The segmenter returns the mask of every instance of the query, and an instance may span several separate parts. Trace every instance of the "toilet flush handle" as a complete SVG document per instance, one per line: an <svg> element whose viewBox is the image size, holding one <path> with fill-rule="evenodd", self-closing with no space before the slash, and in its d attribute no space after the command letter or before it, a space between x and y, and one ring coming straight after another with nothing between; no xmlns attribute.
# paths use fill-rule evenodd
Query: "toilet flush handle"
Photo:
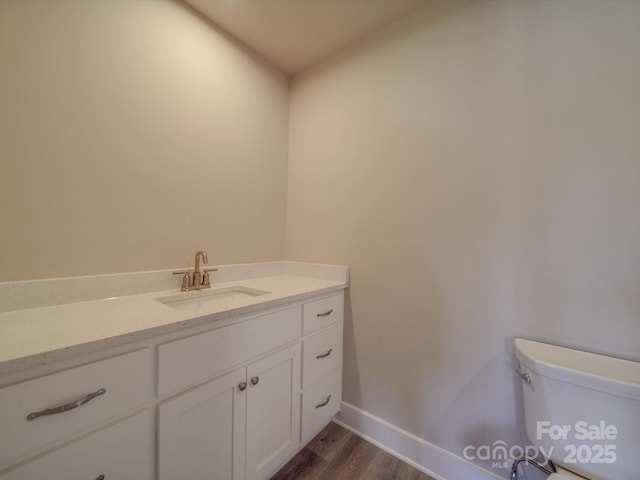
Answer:
<svg viewBox="0 0 640 480"><path fill-rule="evenodd" d="M530 374L525 372L519 371L521 370L515 370L522 379L524 381L528 384L532 384L532 378Z"/></svg>

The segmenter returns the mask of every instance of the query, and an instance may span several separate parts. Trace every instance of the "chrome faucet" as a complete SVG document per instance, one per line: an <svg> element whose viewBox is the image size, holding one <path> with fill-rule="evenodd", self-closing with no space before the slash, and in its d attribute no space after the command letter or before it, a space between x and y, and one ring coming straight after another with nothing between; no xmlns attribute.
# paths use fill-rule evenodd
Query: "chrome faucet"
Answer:
<svg viewBox="0 0 640 480"><path fill-rule="evenodd" d="M198 290L211 287L209 272L218 270L215 268L203 269L201 272L200 263L201 259L204 264L208 264L208 257L206 251L198 251L195 255L195 266L193 272L183 271L173 272L174 275L183 275L181 290L183 291Z"/></svg>
<svg viewBox="0 0 640 480"><path fill-rule="evenodd" d="M206 264L208 263L208 257L206 251L198 251L195 255L195 269L193 273L193 277L192 286L196 287L202 285L202 274L200 270L200 259L202 259L203 263Z"/></svg>

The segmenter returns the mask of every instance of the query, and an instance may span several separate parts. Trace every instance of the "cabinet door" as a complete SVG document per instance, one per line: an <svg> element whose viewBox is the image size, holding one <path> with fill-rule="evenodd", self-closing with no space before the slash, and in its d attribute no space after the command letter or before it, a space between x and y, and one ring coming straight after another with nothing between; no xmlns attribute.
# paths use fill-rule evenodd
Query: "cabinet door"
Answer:
<svg viewBox="0 0 640 480"><path fill-rule="evenodd" d="M300 382L300 345L298 344L275 353L247 367L248 388L247 407L246 480L262 480L268 478L284 464L299 445L300 429L300 404L299 400Z"/></svg>
<svg viewBox="0 0 640 480"><path fill-rule="evenodd" d="M244 383L246 379L246 370L242 368L163 403L159 407L158 432L159 480L244 480L244 460L246 392Z"/></svg>

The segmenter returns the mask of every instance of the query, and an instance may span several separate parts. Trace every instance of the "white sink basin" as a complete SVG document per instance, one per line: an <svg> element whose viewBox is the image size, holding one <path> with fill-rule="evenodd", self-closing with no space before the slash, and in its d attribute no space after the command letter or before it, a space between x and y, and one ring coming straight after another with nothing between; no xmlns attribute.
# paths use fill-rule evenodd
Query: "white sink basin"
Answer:
<svg viewBox="0 0 640 480"><path fill-rule="evenodd" d="M157 301L170 307L177 309L190 309L214 306L219 306L232 307L248 299L271 293L266 291L251 288L242 286L233 286L231 287L215 288L189 292L185 292L155 299Z"/></svg>

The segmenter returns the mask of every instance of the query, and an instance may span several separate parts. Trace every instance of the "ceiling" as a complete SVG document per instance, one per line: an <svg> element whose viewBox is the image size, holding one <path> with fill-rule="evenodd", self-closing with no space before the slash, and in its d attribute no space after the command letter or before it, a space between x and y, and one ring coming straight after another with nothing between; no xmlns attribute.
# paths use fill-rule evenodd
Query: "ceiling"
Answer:
<svg viewBox="0 0 640 480"><path fill-rule="evenodd" d="M297 73L319 60L423 5L428 0L183 0L283 71L290 74Z"/></svg>

